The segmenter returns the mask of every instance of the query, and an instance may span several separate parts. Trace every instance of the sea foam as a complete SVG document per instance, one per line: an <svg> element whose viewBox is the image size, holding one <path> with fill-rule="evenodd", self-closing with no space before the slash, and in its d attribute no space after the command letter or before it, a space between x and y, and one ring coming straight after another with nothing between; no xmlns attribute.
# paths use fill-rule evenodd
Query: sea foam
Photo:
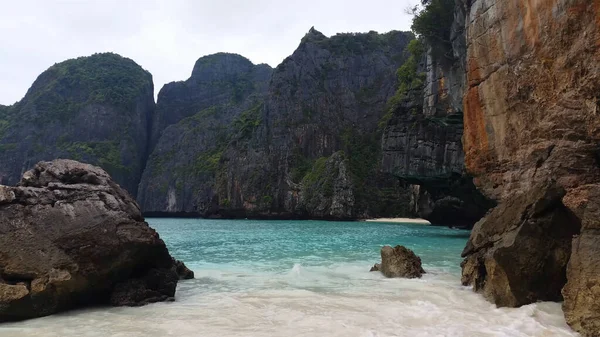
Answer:
<svg viewBox="0 0 600 337"><path fill-rule="evenodd" d="M538 303L516 308L497 308L470 289L460 285L459 254L468 234L441 228L422 226L320 222L261 222L151 219L151 224L155 226L175 256L182 259L195 271L196 279L179 283L175 302L153 304L138 308L97 308L73 311L39 319L0 325L0 336L80 336L84 337L99 336L201 336L205 337L316 336L370 337L399 336L490 336L523 337L578 336L566 325L559 303ZM386 279L379 273L367 271L377 261L379 246L403 242L423 258L426 274L420 279Z"/></svg>

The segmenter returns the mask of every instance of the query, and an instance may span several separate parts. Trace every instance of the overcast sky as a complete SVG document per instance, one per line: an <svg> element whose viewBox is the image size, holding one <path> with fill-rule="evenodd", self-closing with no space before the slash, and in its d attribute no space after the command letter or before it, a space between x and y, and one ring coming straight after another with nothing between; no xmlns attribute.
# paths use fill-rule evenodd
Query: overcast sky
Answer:
<svg viewBox="0 0 600 337"><path fill-rule="evenodd" d="M403 11L416 0L306 0L299 1L241 0L53 0L0 0L0 104L8 105L20 100L39 74L55 63L71 58L110 51L132 59L153 74L156 93L167 82L188 79L195 61L200 57L217 52L231 52L241 54L255 63L267 63L274 67L295 50L304 34L313 26L327 36L340 32L365 32L371 30L382 32L393 30L409 30L411 19Z"/></svg>

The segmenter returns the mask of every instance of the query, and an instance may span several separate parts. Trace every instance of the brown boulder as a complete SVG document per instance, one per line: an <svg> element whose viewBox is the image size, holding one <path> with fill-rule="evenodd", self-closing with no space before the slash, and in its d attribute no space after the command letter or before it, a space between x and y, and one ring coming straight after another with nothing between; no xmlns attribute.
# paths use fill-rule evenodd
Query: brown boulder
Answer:
<svg viewBox="0 0 600 337"><path fill-rule="evenodd" d="M166 246L157 233L144 222L137 203L100 168L70 160L56 160L52 162L41 162L25 174L17 187L0 186L0 291L0 321L17 320L48 315L75 307L98 304L135 305L166 300L174 296L178 277Z"/></svg>
<svg viewBox="0 0 600 337"><path fill-rule="evenodd" d="M580 217L582 225L581 234L573 238L571 256L567 268L567 282L562 292L564 298L563 309L567 323L575 330L587 337L600 336L600 185L586 185L570 192L565 198L565 202Z"/></svg>
<svg viewBox="0 0 600 337"><path fill-rule="evenodd" d="M578 220L563 204L561 200L566 192L552 181L536 186L527 192L508 199L495 208L476 224L462 255L465 259L462 264L462 284L472 285L474 290L483 293L486 298L499 306L515 307L538 301L561 301L561 289L566 281L566 267L571 251L571 240L574 234L578 233L580 225Z"/></svg>
<svg viewBox="0 0 600 337"><path fill-rule="evenodd" d="M390 246L384 246L381 250L381 257L382 261L380 265L375 265L383 274L385 276L389 278L395 277L410 278L420 278L425 271L423 269L421 263L421 259L411 250L399 245L393 248Z"/></svg>
<svg viewBox="0 0 600 337"><path fill-rule="evenodd" d="M368 271L372 272L376 271L380 271L380 269L381 265L379 263L375 263L377 264L374 264L373 268L372 266L371 269Z"/></svg>

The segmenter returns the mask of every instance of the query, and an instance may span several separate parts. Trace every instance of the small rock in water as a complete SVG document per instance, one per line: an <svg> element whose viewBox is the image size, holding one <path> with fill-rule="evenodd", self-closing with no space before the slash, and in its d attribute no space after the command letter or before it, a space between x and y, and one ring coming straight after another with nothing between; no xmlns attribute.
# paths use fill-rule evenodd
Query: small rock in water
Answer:
<svg viewBox="0 0 600 337"><path fill-rule="evenodd" d="M370 272L379 271L380 271L380 266L382 266L378 263L376 263L372 268L371 266Z"/></svg>
<svg viewBox="0 0 600 337"><path fill-rule="evenodd" d="M422 267L420 258L411 250L399 245L393 248L390 246L384 246L381 250L381 256L382 260L381 264L376 264L370 271L380 270L387 278L397 277L410 278L420 278L425 272Z"/></svg>
<svg viewBox="0 0 600 337"><path fill-rule="evenodd" d="M194 272L187 267L183 262L175 259L173 259L173 267L179 278L181 280L193 279L194 277Z"/></svg>

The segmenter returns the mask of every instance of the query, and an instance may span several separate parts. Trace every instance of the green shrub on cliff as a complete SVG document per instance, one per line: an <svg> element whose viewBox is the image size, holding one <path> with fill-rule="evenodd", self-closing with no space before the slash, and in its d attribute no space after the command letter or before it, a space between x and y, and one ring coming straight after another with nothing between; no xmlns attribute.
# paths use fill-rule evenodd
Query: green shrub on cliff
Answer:
<svg viewBox="0 0 600 337"><path fill-rule="evenodd" d="M9 119L9 113L10 107L0 105L0 139L2 139L3 138L6 131L9 127L10 124Z"/></svg>
<svg viewBox="0 0 600 337"><path fill-rule="evenodd" d="M375 31L371 31L367 33L339 33L328 38L319 32L315 31L311 34L310 32L303 38L302 42L313 42L333 53L343 55L356 54L360 54L379 49L384 49L392 45L391 40L397 37L397 31L392 31L387 33L381 34Z"/></svg>
<svg viewBox="0 0 600 337"><path fill-rule="evenodd" d="M333 194L333 184L334 178L331 174L333 173L327 171L327 162L330 157L319 157L314 163L311 170L306 174L302 180L302 185L305 186L307 193L307 199L311 199L315 191L319 191L326 197L331 197Z"/></svg>
<svg viewBox="0 0 600 337"><path fill-rule="evenodd" d="M262 120L261 115L261 111L263 104L262 102L257 102L254 106L247 110L242 112L236 119L234 119L232 124L236 134L237 134L238 138L249 138L254 130L261 124Z"/></svg>
<svg viewBox="0 0 600 337"><path fill-rule="evenodd" d="M193 172L192 173L196 175L207 174L214 174L217 170L224 151L224 147L219 147L209 151L203 152L198 155L195 160L192 168Z"/></svg>
<svg viewBox="0 0 600 337"><path fill-rule="evenodd" d="M118 141L98 141L80 142L82 141L69 142L59 141L58 146L69 154L73 159L78 160L88 161L91 159L96 159L98 165L105 169L112 174L129 169L122 164L121 158L120 145Z"/></svg>
<svg viewBox="0 0 600 337"><path fill-rule="evenodd" d="M394 112L406 97L409 91L421 88L423 86L425 79L425 73L419 71L419 63L422 58L425 51L422 41L418 39L414 39L407 45L407 52L411 55L397 71L398 88L395 93L390 99L387 104L386 113L381 119L379 123L380 130L384 128L392 117Z"/></svg>
<svg viewBox="0 0 600 337"><path fill-rule="evenodd" d="M455 0L422 0L422 7L415 7L413 10L414 16L411 28L414 32L424 39L433 49L436 54L449 58L453 58L450 52L452 48L451 43L451 29L454 18L454 12Z"/></svg>

